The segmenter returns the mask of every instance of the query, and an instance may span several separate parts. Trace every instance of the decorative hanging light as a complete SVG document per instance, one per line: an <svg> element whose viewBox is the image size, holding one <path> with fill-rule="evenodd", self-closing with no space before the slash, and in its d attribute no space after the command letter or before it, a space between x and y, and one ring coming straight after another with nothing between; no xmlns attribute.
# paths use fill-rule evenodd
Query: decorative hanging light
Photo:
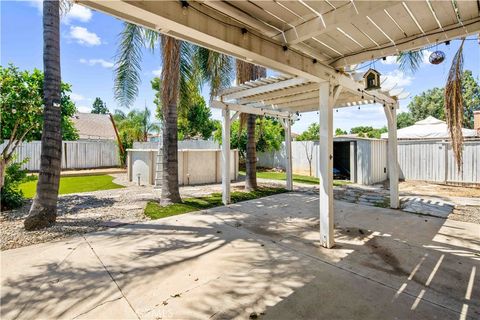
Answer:
<svg viewBox="0 0 480 320"><path fill-rule="evenodd" d="M437 50L433 52L432 52L429 57L429 62L432 64L436 65L442 63L445 59L445 54L443 51Z"/></svg>

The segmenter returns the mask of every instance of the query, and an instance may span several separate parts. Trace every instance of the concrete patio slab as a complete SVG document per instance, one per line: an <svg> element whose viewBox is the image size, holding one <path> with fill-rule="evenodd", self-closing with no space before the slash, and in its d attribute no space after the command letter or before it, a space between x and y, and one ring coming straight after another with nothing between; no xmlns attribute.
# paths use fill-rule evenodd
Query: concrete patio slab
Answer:
<svg viewBox="0 0 480 320"><path fill-rule="evenodd" d="M480 315L480 225L404 213L400 211L358 205L339 201L335 203L335 229L337 244L332 250L319 247L318 198L315 194L295 192L273 196L201 212L141 223L126 225L72 239L5 251L1 253L1 319L64 318L103 319L247 319L250 315L268 319L477 319Z"/></svg>

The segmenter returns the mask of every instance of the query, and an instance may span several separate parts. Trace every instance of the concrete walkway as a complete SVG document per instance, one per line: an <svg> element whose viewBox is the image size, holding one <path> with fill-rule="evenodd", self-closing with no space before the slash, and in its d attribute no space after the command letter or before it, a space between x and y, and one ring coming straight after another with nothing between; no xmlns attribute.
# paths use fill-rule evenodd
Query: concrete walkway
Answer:
<svg viewBox="0 0 480 320"><path fill-rule="evenodd" d="M1 252L1 319L8 319L216 319L247 318L282 319L478 319L480 315L480 225L416 215L385 209L340 202L335 203L337 247L329 250L318 247L318 197L314 194L297 192L274 196L193 214L188 214L150 222L124 226L71 239Z"/></svg>

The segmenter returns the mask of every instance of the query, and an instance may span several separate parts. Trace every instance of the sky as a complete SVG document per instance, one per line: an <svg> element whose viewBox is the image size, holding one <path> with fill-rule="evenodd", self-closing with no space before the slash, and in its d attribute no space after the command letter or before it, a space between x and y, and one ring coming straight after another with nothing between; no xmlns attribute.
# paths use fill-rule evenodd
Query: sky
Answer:
<svg viewBox="0 0 480 320"><path fill-rule="evenodd" d="M100 97L112 112L116 109L127 110L119 108L113 96L114 65L118 36L123 27L123 21L112 17L75 4L68 14L61 20L61 63L62 81L72 84L71 96L80 112L89 112L95 97ZM5 1L0 0L1 35L0 48L0 65L5 66L11 63L23 70L42 69L42 0ZM451 41L449 46L442 44L430 48L426 51L424 62L415 74L400 71L394 57L388 57L386 61L380 60L371 65L366 64L360 65L359 71L365 72L370 67L377 69L385 79L381 87L388 88L404 88L404 92L408 92L410 96L400 101L400 112L408 110L407 106L413 96L434 87L443 87L447 77L451 60L459 47L461 41ZM378 128L387 125L382 105L364 105L360 110L356 107L343 108L334 113L334 127L349 131L354 126L369 125ZM161 68L160 51L153 52L144 50L142 64L142 81L136 101L132 108L147 108L154 110L154 93L150 84L151 79L160 74ZM480 47L478 38L471 37L464 45L464 70L471 70L477 80L480 72ZM316 112L302 114L300 118L293 126L293 132L301 133L312 123L319 120ZM441 65L432 65L428 63L428 55L434 50L443 50L447 58ZM221 114L218 109L212 109L212 117L221 120ZM202 93L208 103L208 87L204 86ZM275 74L274 70L269 70L268 74Z"/></svg>

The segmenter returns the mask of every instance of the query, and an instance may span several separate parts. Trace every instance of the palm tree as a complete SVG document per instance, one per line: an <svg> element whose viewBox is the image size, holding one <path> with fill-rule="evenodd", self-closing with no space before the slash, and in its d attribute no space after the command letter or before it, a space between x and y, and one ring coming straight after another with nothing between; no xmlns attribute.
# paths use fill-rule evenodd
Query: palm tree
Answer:
<svg viewBox="0 0 480 320"><path fill-rule="evenodd" d="M250 191L257 188L256 169L256 163L257 159L256 154L255 125L256 127L256 115L252 114L246 114L242 113L240 119L240 131L241 131L246 122L247 134L246 159L246 172L245 189ZM262 77L266 77L266 69L237 59L236 64L236 76L238 84L257 79Z"/></svg>
<svg viewBox="0 0 480 320"><path fill-rule="evenodd" d="M51 1L43 0L43 26L44 48L43 56L44 70L44 122L41 140L41 160L36 195L34 199L28 216L24 222L25 230L33 230L43 228L52 225L56 221L59 181L60 179L62 143L61 136L61 110L60 106L61 86L60 53L60 2L56 0Z"/></svg>
<svg viewBox="0 0 480 320"><path fill-rule="evenodd" d="M152 133L157 133L160 131L160 127L156 124L151 121L151 112L145 106L145 109L141 111L135 110L130 111L126 114L119 110L115 110L113 117L120 134L125 134L132 141L142 141L144 142L148 140L148 135Z"/></svg>
<svg viewBox="0 0 480 320"><path fill-rule="evenodd" d="M120 45L117 57L115 73L115 97L122 106L129 107L133 102L138 94L138 86L141 80L140 74L140 64L142 56L142 48L147 47L154 51L156 42L160 41L163 65L160 82L161 88L161 104L163 120L162 133L163 150L162 157L162 186L160 203L163 205L181 202L178 184L178 108L182 109L188 106L190 90L192 83L199 87L202 79L210 80L213 93L229 81L221 80L224 76L228 80L229 75L228 59L212 52L210 53L192 45L141 27L133 24L126 23L120 37ZM213 62L221 60L222 64Z"/></svg>

